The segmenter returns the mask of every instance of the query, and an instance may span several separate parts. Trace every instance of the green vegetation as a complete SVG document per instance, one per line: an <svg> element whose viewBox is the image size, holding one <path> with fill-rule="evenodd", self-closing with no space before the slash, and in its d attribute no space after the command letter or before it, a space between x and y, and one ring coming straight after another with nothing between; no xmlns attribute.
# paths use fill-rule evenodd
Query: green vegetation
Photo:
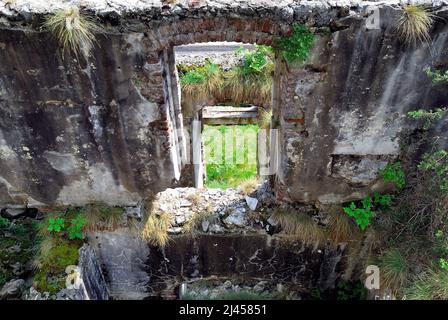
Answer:
<svg viewBox="0 0 448 320"><path fill-rule="evenodd" d="M69 8L57 11L51 14L44 23L44 28L48 30L57 40L62 48L63 58L66 52L74 54L77 57L84 52L88 53L91 49L95 40L94 32L99 30L92 19L80 13L79 8L74 6Z"/></svg>
<svg viewBox="0 0 448 320"><path fill-rule="evenodd" d="M256 45L254 50L246 50L241 48L236 51L236 55L240 58L240 64L226 71L216 64L207 59L203 66L178 66L182 91L182 98L184 109L188 110L197 105L203 105L213 101L213 103L230 103L237 106L251 104L269 107L271 100L272 74L274 66L273 59L273 49L267 46Z"/></svg>
<svg viewBox="0 0 448 320"><path fill-rule="evenodd" d="M360 230L365 230L370 224L370 219L375 216L375 212L372 209L372 198L369 196L367 196L362 200L360 208L352 201L349 207L343 207L343 211L351 217L355 219L356 224L362 229Z"/></svg>
<svg viewBox="0 0 448 320"><path fill-rule="evenodd" d="M258 126L254 125L234 125L230 126L223 125L219 126L204 126L203 135L203 139L205 148L206 178L205 185L210 188L224 188L237 187L242 183L257 176L257 164L256 160L257 146L257 138Z"/></svg>
<svg viewBox="0 0 448 320"><path fill-rule="evenodd" d="M30 219L22 219L10 221L8 219L0 218L0 288L7 282L15 278L19 275L27 271L25 267L32 258L34 254L33 246L35 242L36 234L36 224ZM19 269L15 268L19 265Z"/></svg>
<svg viewBox="0 0 448 320"><path fill-rule="evenodd" d="M48 230L50 232L54 232L58 233L64 230L64 222L65 222L64 218L58 217L55 218L49 218L47 231Z"/></svg>
<svg viewBox="0 0 448 320"><path fill-rule="evenodd" d="M308 30L306 26L297 23L293 25L293 31L290 36L277 39L276 44L276 49L280 50L284 58L290 63L298 61L299 62L306 60L313 46L314 39L315 37L313 33Z"/></svg>
<svg viewBox="0 0 448 320"><path fill-rule="evenodd" d="M9 220L2 217L0 217L0 228L5 228L9 227L10 223Z"/></svg>
<svg viewBox="0 0 448 320"><path fill-rule="evenodd" d="M428 41L430 40L430 36L429 32L432 25L434 21L434 14L428 11L425 7L416 5L408 5L403 8L402 14L397 23L396 29L397 33L401 40L408 44L418 44L419 42Z"/></svg>
<svg viewBox="0 0 448 320"><path fill-rule="evenodd" d="M427 68L425 71L428 77L436 84L447 83L448 81L448 70L447 70L444 72L438 70L434 70L434 72L431 68Z"/></svg>
<svg viewBox="0 0 448 320"><path fill-rule="evenodd" d="M408 116L414 119L424 120L423 121L423 129L428 130L434 122L436 122L442 119L443 117L447 112L447 108L438 108L433 111L434 110L426 110L420 109L416 111L414 111L408 112Z"/></svg>
<svg viewBox="0 0 448 320"><path fill-rule="evenodd" d="M359 282L339 281L336 287L336 299L339 300L347 301L358 300L365 300L367 297L367 290L364 286L363 283Z"/></svg>
<svg viewBox="0 0 448 320"><path fill-rule="evenodd" d="M410 299L448 299L448 229L447 225L448 221L447 201L448 197L448 152L439 142L438 138L433 136L429 129L444 117L446 113L445 107L434 111L418 110L407 114L412 119L423 120L423 131L419 128L402 134L402 151L407 170L406 183L398 165L391 165L383 171L383 177L387 180L395 183L399 189L394 195L389 204L379 209L380 213L374 221L374 227L381 237L382 253L378 258L382 275L382 289L384 293L386 289L391 290L394 296ZM447 82L442 73L426 72L435 84ZM422 156L420 150L428 150Z"/></svg>
<svg viewBox="0 0 448 320"><path fill-rule="evenodd" d="M422 273L418 275L414 278L410 287L405 290L406 298L412 300L448 300L448 272L445 270L437 268L439 267L430 266Z"/></svg>
<svg viewBox="0 0 448 320"><path fill-rule="evenodd" d="M391 182L395 184L397 188L403 188L405 185L405 174L399 161L398 161L394 163L388 163L385 168L379 171L379 174L383 179L385 183Z"/></svg>
<svg viewBox="0 0 448 320"><path fill-rule="evenodd" d="M76 265L78 261L78 251L82 244L80 241L72 241L62 238L52 238L47 240L44 242L40 242L40 247L38 255L34 264L38 267L38 270L34 276L34 287L41 292L49 292L53 295L65 287L66 281L66 275L65 271L67 266Z"/></svg>
<svg viewBox="0 0 448 320"><path fill-rule="evenodd" d="M395 293L401 290L404 286L409 275L409 263L406 257L403 253L401 249L395 248L388 248L381 257L380 261L381 279L383 286L390 289Z"/></svg>
<svg viewBox="0 0 448 320"><path fill-rule="evenodd" d="M448 151L441 149L432 152L426 153L421 161L418 165L418 169L425 172L429 173L430 178L439 186L441 193L448 193Z"/></svg>

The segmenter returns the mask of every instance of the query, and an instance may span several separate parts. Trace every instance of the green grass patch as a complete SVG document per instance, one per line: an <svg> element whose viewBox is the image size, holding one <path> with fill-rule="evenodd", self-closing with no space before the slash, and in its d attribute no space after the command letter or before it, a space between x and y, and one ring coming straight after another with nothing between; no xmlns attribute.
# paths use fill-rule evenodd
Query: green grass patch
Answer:
<svg viewBox="0 0 448 320"><path fill-rule="evenodd" d="M257 125L232 125L210 126L205 125L203 132L203 138L205 149L205 157L207 178L205 182L206 187L213 188L226 188L237 187L244 181L257 176L257 134L259 129Z"/></svg>
<svg viewBox="0 0 448 320"><path fill-rule="evenodd" d="M31 220L27 219L10 222L8 220L4 219L0 227L0 288L7 282L18 276L14 274L14 267L18 262L25 268L26 263L32 259L34 253L33 248L36 235L36 226ZM19 245L20 249L18 251L17 249Z"/></svg>

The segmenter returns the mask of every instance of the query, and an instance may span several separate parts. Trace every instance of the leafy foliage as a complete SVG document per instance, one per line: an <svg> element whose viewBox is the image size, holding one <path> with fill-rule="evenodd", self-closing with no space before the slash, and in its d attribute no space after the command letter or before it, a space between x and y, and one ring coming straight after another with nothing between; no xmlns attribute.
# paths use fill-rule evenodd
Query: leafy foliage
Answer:
<svg viewBox="0 0 448 320"><path fill-rule="evenodd" d="M343 207L343 211L351 217L355 219L355 221L361 230L365 230L370 224L370 219L376 214L372 209L372 198L369 196L367 196L362 200L360 208L353 202L347 207Z"/></svg>
<svg viewBox="0 0 448 320"><path fill-rule="evenodd" d="M276 47L282 52L283 56L287 61L291 63L297 61L304 61L308 57L313 45L314 39L315 37L313 33L308 30L306 26L297 23L293 25L293 31L290 36L277 39L276 43Z"/></svg>
<svg viewBox="0 0 448 320"><path fill-rule="evenodd" d="M337 285L336 290L337 298L336 296L337 300L365 300L367 297L367 290L361 282L340 281Z"/></svg>
<svg viewBox="0 0 448 320"><path fill-rule="evenodd" d="M69 239L73 240L74 239L83 239L84 237L83 229L86 224L86 219L83 215L79 214L75 217L75 218L71 220L71 224L67 231L68 231L68 235Z"/></svg>
<svg viewBox="0 0 448 320"><path fill-rule="evenodd" d="M425 7L416 5L408 5L403 8L402 14L397 23L396 30L398 35L405 43L410 44L416 44L425 41L429 41L430 37L429 32L434 20L434 14L428 11Z"/></svg>
<svg viewBox="0 0 448 320"><path fill-rule="evenodd" d="M1 217L0 218L0 228L5 228L9 227L10 223L8 219Z"/></svg>
<svg viewBox="0 0 448 320"><path fill-rule="evenodd" d="M262 73L266 68L270 69L273 64L273 50L271 47L262 45L255 45L255 50L248 50L241 47L235 52L241 56L242 63L241 64L242 74L246 76L252 74L258 74Z"/></svg>
<svg viewBox="0 0 448 320"><path fill-rule="evenodd" d="M441 120L443 117L447 112L447 108L438 108L433 111L434 110L425 110L421 109L414 111L408 112L408 116L414 119L424 120L423 128L426 130L429 129L432 124L437 121Z"/></svg>
<svg viewBox="0 0 448 320"><path fill-rule="evenodd" d="M427 68L425 71L428 77L436 84L444 83L448 83L448 70L447 70L444 72L437 70L433 71L431 68Z"/></svg>
<svg viewBox="0 0 448 320"><path fill-rule="evenodd" d="M433 173L433 178L437 179L440 189L443 193L448 192L448 151L441 149L434 152L425 154L421 162L419 163L418 168L420 170Z"/></svg>
<svg viewBox="0 0 448 320"><path fill-rule="evenodd" d="M386 182L393 182L397 187L401 189L405 186L405 174L402 168L401 164L402 163L398 161L394 163L388 163L384 169L380 170L379 174L383 179Z"/></svg>
<svg viewBox="0 0 448 320"><path fill-rule="evenodd" d="M58 233L64 230L64 227L65 219L61 217L56 217L54 218L49 218L48 225L48 231Z"/></svg>

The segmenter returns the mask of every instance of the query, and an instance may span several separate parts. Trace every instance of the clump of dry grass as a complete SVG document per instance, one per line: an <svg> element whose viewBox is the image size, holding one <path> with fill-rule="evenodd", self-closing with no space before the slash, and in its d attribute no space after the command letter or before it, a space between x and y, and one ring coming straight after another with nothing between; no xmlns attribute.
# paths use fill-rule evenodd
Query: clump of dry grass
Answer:
<svg viewBox="0 0 448 320"><path fill-rule="evenodd" d="M348 215L342 213L342 209L337 205L330 210L329 215L329 221L326 234L328 238L331 242L336 244L343 243L347 242L356 238L359 234L355 225Z"/></svg>
<svg viewBox="0 0 448 320"><path fill-rule="evenodd" d="M211 206L209 206L199 212L195 212L191 218L183 225L182 230L183 233L192 236L201 228L201 225L204 220L210 220L212 216L213 213L211 209Z"/></svg>
<svg viewBox="0 0 448 320"><path fill-rule="evenodd" d="M258 111L259 112L258 119L258 126L262 129L268 129L270 128L273 112L272 114L272 109L269 109L267 110L263 108L259 108Z"/></svg>
<svg viewBox="0 0 448 320"><path fill-rule="evenodd" d="M148 216L146 221L140 233L142 238L147 241L152 245L160 247L165 247L169 240L168 230L171 226L171 217L168 213L162 212L158 214L151 212Z"/></svg>
<svg viewBox="0 0 448 320"><path fill-rule="evenodd" d="M399 36L405 43L410 44L416 44L425 41L429 41L430 37L429 31L434 21L434 14L430 12L424 7L416 5L408 5L403 8L402 14L397 23L396 30Z"/></svg>
<svg viewBox="0 0 448 320"><path fill-rule="evenodd" d="M48 17L44 24L44 26L58 41L62 47L63 55L64 56L66 52L72 53L76 56L83 52L88 53L91 49L95 41L94 31L98 31L98 28L92 19L80 13L79 8L74 6L68 8L56 11Z"/></svg>
<svg viewBox="0 0 448 320"><path fill-rule="evenodd" d="M254 104L260 106L265 106L270 104L271 100L272 82L272 78L271 74L273 66L268 66L261 74L247 74L242 67L236 67L225 73L224 86L224 94L232 98L232 102L236 104Z"/></svg>
<svg viewBox="0 0 448 320"><path fill-rule="evenodd" d="M122 221L124 213L124 209L119 207L110 207L105 205L97 204L88 204L84 209L84 211L87 223L86 224L86 229L91 231L98 230L113 230L120 226L120 224Z"/></svg>
<svg viewBox="0 0 448 320"><path fill-rule="evenodd" d="M302 213L277 209L273 214L273 219L280 225L282 229L285 234L294 238L295 239L300 240L307 244L312 243L318 243L325 240L325 235L323 229L318 226L312 219L309 215Z"/></svg>
<svg viewBox="0 0 448 320"><path fill-rule="evenodd" d="M253 177L243 180L241 183L238 187L238 188L243 194L248 195L252 194L257 188L259 184L259 181L257 177Z"/></svg>
<svg viewBox="0 0 448 320"><path fill-rule="evenodd" d="M200 191L196 190L188 195L187 196L186 198L194 204L192 205L198 206L200 202L201 198L201 196Z"/></svg>

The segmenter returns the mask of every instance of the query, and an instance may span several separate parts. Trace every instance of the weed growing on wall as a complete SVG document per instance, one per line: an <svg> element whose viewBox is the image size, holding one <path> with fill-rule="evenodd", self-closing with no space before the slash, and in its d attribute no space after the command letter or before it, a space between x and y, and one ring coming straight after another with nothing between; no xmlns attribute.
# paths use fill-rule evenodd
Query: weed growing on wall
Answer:
<svg viewBox="0 0 448 320"><path fill-rule="evenodd" d="M417 44L417 43L430 40L430 36L429 32L432 25L434 21L434 14L428 11L425 7L416 5L408 5L403 7L401 16L399 18L396 27L396 31L398 35L405 43L410 44Z"/></svg>
<svg viewBox="0 0 448 320"><path fill-rule="evenodd" d="M301 24L293 24L293 31L290 36L277 39L276 43L276 47L282 54L285 59L290 63L298 61L299 62L303 61L307 59L312 48L314 43L315 35L309 31L307 27Z"/></svg>
<svg viewBox="0 0 448 320"><path fill-rule="evenodd" d="M394 183L396 187L402 189L405 185L405 174L402 168L401 164L402 163L398 161L394 163L388 163L385 168L379 171L379 175L383 178L384 182L388 183L389 182Z"/></svg>
<svg viewBox="0 0 448 320"><path fill-rule="evenodd" d="M94 32L98 31L98 28L91 18L86 16L80 12L78 7L73 6L68 8L56 11L48 16L44 24L44 28L50 32L56 39L62 48L63 58L67 52L73 54L77 57L82 53L89 53L94 43L95 39Z"/></svg>
<svg viewBox="0 0 448 320"><path fill-rule="evenodd" d="M446 83L448 82L448 70L447 70L444 72L443 72L439 70L433 70L430 68L429 68L425 70L425 71L427 75L435 84Z"/></svg>

